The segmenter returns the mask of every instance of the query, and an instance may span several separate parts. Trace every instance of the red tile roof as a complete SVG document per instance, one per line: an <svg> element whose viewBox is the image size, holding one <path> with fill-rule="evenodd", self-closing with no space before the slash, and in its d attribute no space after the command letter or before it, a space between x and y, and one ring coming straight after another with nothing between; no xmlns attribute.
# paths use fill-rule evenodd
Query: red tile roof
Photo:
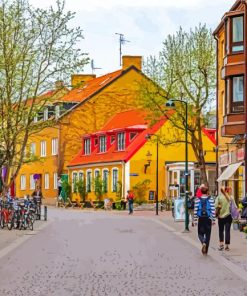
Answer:
<svg viewBox="0 0 247 296"><path fill-rule="evenodd" d="M144 130L139 133L126 148L125 151L116 151L115 144L111 146L106 153L98 153L96 148L90 155L84 155L82 149L79 153L69 164L68 166L77 166L85 164L96 163L108 162L123 161L127 161L144 145L146 141L145 136L148 134L152 134L158 131L163 125L167 120L167 118L163 118L152 127L148 128L148 121L146 120L147 112L140 110L132 110L116 114L113 118L108 121L101 131L103 132L111 131L117 129L125 129L132 126L141 125Z"/></svg>
<svg viewBox="0 0 247 296"><path fill-rule="evenodd" d="M108 84L118 77L122 75L123 71L122 69L117 71L116 71L99 77L88 81L85 84L85 85L78 88L73 89L67 94L61 98L61 101L72 102L82 102L98 91L105 87Z"/></svg>

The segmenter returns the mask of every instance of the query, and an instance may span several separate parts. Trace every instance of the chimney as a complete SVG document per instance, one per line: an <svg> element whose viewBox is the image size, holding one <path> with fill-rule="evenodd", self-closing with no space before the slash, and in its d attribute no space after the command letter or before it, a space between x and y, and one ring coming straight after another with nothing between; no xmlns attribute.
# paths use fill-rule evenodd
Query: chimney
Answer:
<svg viewBox="0 0 247 296"><path fill-rule="evenodd" d="M64 88L64 82L61 80L57 80L55 83L55 89L58 90Z"/></svg>
<svg viewBox="0 0 247 296"><path fill-rule="evenodd" d="M72 74L71 77L71 83L72 87L80 87L85 85L86 83L87 82L97 77L96 76L95 74Z"/></svg>
<svg viewBox="0 0 247 296"><path fill-rule="evenodd" d="M122 69L124 70L130 67L130 66L134 66L139 70L141 71L142 69L142 56L122 56Z"/></svg>

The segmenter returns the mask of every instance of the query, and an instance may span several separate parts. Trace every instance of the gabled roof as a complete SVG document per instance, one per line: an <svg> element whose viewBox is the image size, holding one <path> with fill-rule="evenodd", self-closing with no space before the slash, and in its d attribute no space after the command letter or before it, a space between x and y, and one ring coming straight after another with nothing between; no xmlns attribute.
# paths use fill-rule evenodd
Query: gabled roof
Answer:
<svg viewBox="0 0 247 296"><path fill-rule="evenodd" d="M98 153L96 148L90 155L84 155L82 149L79 153L69 164L68 167L78 166L86 164L100 163L122 161L126 162L145 144L147 140L145 137L148 134L153 134L157 132L163 125L168 119L167 117L162 118L161 120L151 127L148 127L149 122L146 120L147 112L139 109L119 113L112 117L106 124L101 131L107 132L118 129L124 129L129 128L135 126L142 126L143 130L135 137L124 151L116 151L115 144L111 146L106 153Z"/></svg>
<svg viewBox="0 0 247 296"><path fill-rule="evenodd" d="M123 73L123 69L116 71L90 80L86 82L83 86L73 89L61 99L64 101L71 102L82 102L103 88L115 79L122 75Z"/></svg>

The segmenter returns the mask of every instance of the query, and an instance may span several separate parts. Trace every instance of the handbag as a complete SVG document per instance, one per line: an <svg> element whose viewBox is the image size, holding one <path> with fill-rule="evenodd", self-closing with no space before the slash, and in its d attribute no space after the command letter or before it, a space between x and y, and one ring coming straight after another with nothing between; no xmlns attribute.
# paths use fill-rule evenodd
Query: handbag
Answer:
<svg viewBox="0 0 247 296"><path fill-rule="evenodd" d="M230 200L230 212L233 220L235 220L239 219L239 215L240 215L239 211L234 201L232 200Z"/></svg>

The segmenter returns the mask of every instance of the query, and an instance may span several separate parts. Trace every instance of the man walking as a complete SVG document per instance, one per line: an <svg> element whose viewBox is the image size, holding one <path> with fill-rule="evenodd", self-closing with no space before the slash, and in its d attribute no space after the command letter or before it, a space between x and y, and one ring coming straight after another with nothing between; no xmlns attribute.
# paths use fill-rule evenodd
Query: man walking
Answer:
<svg viewBox="0 0 247 296"><path fill-rule="evenodd" d="M195 202L194 213L194 218L199 220L198 221L198 237L202 245L202 254L205 255L209 252L208 251L210 241L212 224L215 220L215 210L214 199L210 196L208 194L208 188L204 185L205 186L201 186L201 192L202 194L200 198L196 198Z"/></svg>

